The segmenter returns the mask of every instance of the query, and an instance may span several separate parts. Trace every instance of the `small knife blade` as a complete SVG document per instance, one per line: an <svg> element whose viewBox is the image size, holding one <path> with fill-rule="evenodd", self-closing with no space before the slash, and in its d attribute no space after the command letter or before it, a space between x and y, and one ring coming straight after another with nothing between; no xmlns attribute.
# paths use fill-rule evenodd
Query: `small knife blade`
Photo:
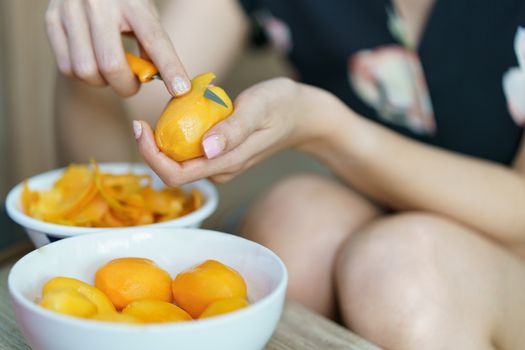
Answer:
<svg viewBox="0 0 525 350"><path fill-rule="evenodd" d="M211 100L216 103L223 106L223 107L228 108L227 104L216 94L212 91L210 89L206 88L204 95L204 97L209 98L207 99ZM162 80L162 79L159 74L156 74L152 76L152 79L157 80Z"/></svg>
<svg viewBox="0 0 525 350"><path fill-rule="evenodd" d="M152 80L162 80L162 78L158 72L158 71L152 62L144 59L129 52L126 52L125 56L128 63L132 71L139 79L142 83L146 83ZM206 88L204 95L207 98L218 104L222 105L223 107L228 108L227 104L216 94L212 91Z"/></svg>
<svg viewBox="0 0 525 350"><path fill-rule="evenodd" d="M216 94L212 91L210 89L206 88L204 95L207 98L213 101L218 104L222 105L223 107L228 108L227 104Z"/></svg>

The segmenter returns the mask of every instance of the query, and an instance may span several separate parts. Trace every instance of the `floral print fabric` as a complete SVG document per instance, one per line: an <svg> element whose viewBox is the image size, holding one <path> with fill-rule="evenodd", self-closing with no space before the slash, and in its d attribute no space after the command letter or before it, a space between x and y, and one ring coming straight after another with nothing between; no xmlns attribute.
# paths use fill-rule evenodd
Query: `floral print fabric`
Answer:
<svg viewBox="0 0 525 350"><path fill-rule="evenodd" d="M372 49L361 50L349 58L349 79L354 90L363 101L376 110L378 114L384 121L405 127L417 134L433 134L436 129L433 109L423 69L417 53L408 39L401 18L393 11L387 8L389 29L393 36L401 43L388 45Z"/></svg>
<svg viewBox="0 0 525 350"><path fill-rule="evenodd" d="M521 126L525 126L525 28L519 27L516 33L514 41L514 49L518 60L519 66L510 68L503 76L503 87L509 112L517 125Z"/></svg>

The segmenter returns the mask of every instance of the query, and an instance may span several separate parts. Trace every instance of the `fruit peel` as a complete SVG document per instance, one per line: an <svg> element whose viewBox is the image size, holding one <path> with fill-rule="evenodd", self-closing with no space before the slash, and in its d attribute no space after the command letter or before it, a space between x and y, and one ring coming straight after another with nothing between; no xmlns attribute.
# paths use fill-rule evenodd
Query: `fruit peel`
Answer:
<svg viewBox="0 0 525 350"><path fill-rule="evenodd" d="M162 113L155 129L155 140L160 150L174 160L180 162L203 156L202 139L208 130L221 121L230 116L233 111L233 105L231 100L225 91L221 88L217 86L208 86L215 77L214 73L206 73L195 77L192 81L192 88L190 92L180 97L174 98L170 101ZM204 94L206 89L209 89L222 99L228 107L225 107L205 97Z"/></svg>

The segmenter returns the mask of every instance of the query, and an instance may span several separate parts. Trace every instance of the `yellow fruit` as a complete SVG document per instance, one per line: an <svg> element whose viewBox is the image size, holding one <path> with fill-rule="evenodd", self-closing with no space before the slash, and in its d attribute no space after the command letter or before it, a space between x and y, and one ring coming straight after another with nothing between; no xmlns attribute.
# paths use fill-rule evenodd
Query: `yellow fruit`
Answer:
<svg viewBox="0 0 525 350"><path fill-rule="evenodd" d="M114 313L102 314L98 314L94 315L91 319L101 321L120 323L142 323L142 321L135 317L131 315L126 315L121 313L115 312Z"/></svg>
<svg viewBox="0 0 525 350"><path fill-rule="evenodd" d="M115 312L115 307L104 293L95 287L76 279L67 277L56 277L51 279L43 286L42 293L44 297L48 294L54 292L71 289L79 293L96 306L96 313L108 313Z"/></svg>
<svg viewBox="0 0 525 350"><path fill-rule="evenodd" d="M172 284L172 289L175 303L187 312L194 318L199 317L202 312L212 303L218 300L228 298L246 298L247 294L246 283L240 274L236 271L215 260L208 260L203 263L178 274Z"/></svg>
<svg viewBox="0 0 525 350"><path fill-rule="evenodd" d="M79 292L73 289L63 289L61 290L56 290L45 294L39 304L41 306L49 310L63 314L84 318L89 318L97 313L97 306L93 303L85 296Z"/></svg>
<svg viewBox="0 0 525 350"><path fill-rule="evenodd" d="M52 189L38 192L38 197L36 202L30 208L30 215L35 217L41 220L58 223L62 221L68 222L73 217L79 213L96 195L96 189L94 175L88 168L78 165L73 164L66 169L61 177L54 185Z"/></svg>
<svg viewBox="0 0 525 350"><path fill-rule="evenodd" d="M20 203L25 213L33 218L63 225L87 227L119 227L143 225L171 220L190 213L200 208L202 204L202 195L196 188L190 193L180 188L172 188L154 189L151 176L131 173L115 174L102 172L96 162L92 161L92 166L71 164L57 180L51 189L37 191L33 191L29 188L27 180L23 183L22 192L20 196Z"/></svg>
<svg viewBox="0 0 525 350"><path fill-rule="evenodd" d="M244 298L228 298L224 299L218 300L210 304L203 312L199 317L201 319L220 315L228 313L249 306L248 301Z"/></svg>
<svg viewBox="0 0 525 350"><path fill-rule="evenodd" d="M233 110L232 102L224 90L216 86L207 87L215 77L214 73L207 73L195 77L192 81L192 88L190 92L183 96L172 99L163 112L155 128L155 136L156 142L160 150L174 160L179 162L203 156L204 154L201 143L204 134L216 124L230 115ZM227 108L203 96L207 88L212 91L224 101L227 106Z"/></svg>
<svg viewBox="0 0 525 350"><path fill-rule="evenodd" d="M154 300L140 300L130 303L122 312L122 314L132 316L146 323L154 323L175 322L192 320L191 316L186 312L177 306L173 304L166 302Z"/></svg>
<svg viewBox="0 0 525 350"><path fill-rule="evenodd" d="M122 258L112 260L98 270L95 275L95 286L105 293L117 309L121 310L133 301L144 299L149 299L170 302L172 301L171 284L171 277L166 271L155 265L152 260L141 258Z"/></svg>

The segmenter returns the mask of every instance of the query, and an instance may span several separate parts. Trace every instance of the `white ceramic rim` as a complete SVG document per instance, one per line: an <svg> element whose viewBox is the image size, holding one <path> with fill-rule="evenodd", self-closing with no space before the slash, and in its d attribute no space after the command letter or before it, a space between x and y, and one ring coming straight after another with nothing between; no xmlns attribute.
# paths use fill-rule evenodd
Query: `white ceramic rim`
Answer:
<svg viewBox="0 0 525 350"><path fill-rule="evenodd" d="M32 218L21 211L19 207L20 196L23 188L23 181L12 188L9 192L6 198L6 210L11 219L26 228L59 237L68 237L83 234L97 232L104 230L115 230L115 228L103 228L81 227L62 225L46 222ZM138 226L133 227L149 228L176 225L176 227L181 227L201 222L210 216L216 209L218 205L218 194L216 188L210 181L203 179L187 185L195 187L202 191L205 197L205 202L203 206L195 211L179 218L158 223ZM66 168L59 168L42 173L29 178L28 182L42 178L57 175L64 171ZM112 163L99 163L100 167L113 166L147 167L144 163L137 163L114 162Z"/></svg>
<svg viewBox="0 0 525 350"><path fill-rule="evenodd" d="M49 318L56 322L86 328L90 330L112 330L121 332L143 330L151 331L166 332L178 330L182 331L186 328L200 329L214 326L223 322L227 319L232 319L244 317L258 310L275 301L281 293L285 295L288 279L288 275L286 267L280 258L271 250L257 243L241 237L216 231L192 228L173 228L173 230L190 232L189 231L199 230L206 234L221 235L229 239L241 239L251 244L259 246L277 262L282 274L282 277L275 288L267 295L261 299L245 308L229 313L213 317L184 322L152 324L128 324L107 322L88 320L60 314L47 310L30 301L17 290L13 286L13 274L15 274L19 264L25 259L34 254L38 254L38 249L27 254L16 262L9 272L8 279L8 289L11 296L18 303L32 312L39 314L40 316ZM103 232L106 235L123 232L133 233L133 231L141 231L145 229L144 227L135 227L130 229L116 229L111 231ZM98 232L74 237L71 238L77 240L80 245L82 240L89 240L94 235L100 236ZM71 244L70 240L60 240L46 245L47 248L51 245ZM152 233L157 230L161 230L153 228Z"/></svg>

